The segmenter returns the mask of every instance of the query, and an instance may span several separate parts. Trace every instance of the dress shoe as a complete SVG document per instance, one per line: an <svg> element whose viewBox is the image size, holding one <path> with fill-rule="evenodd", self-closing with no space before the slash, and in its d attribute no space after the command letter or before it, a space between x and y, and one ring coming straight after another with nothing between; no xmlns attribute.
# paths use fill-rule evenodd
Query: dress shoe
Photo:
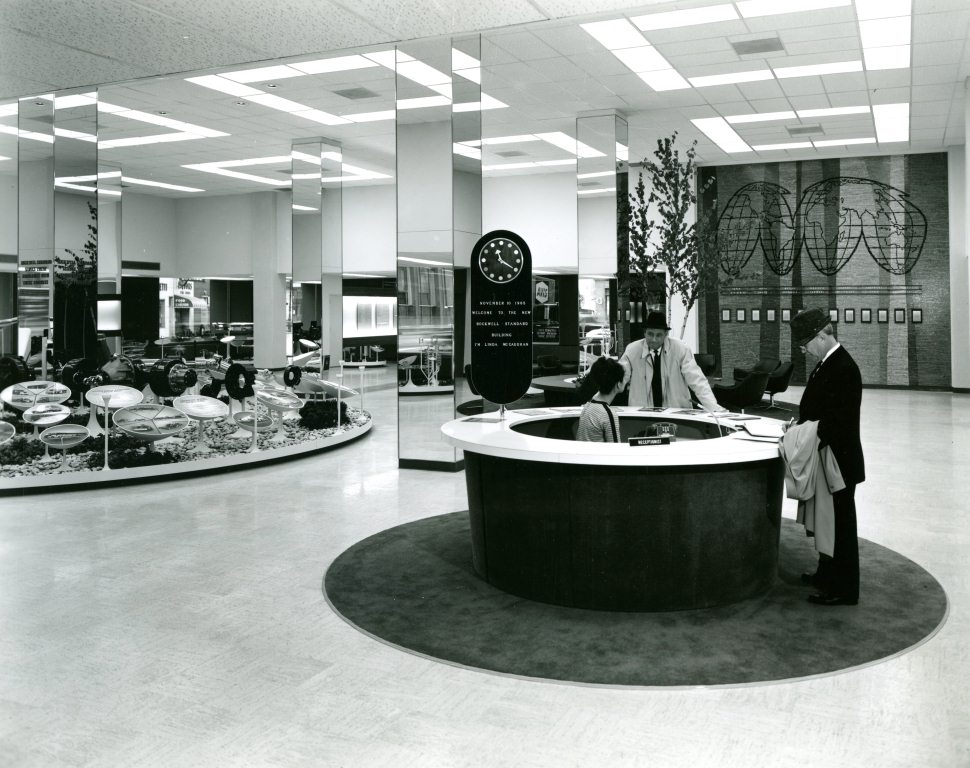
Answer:
<svg viewBox="0 0 970 768"><path fill-rule="evenodd" d="M817 580L818 578L817 573L811 572L805 572L800 575L800 579L803 584L810 585L817 585Z"/></svg>
<svg viewBox="0 0 970 768"><path fill-rule="evenodd" d="M816 593L808 596L807 601L813 604L830 606L841 605L857 605L858 599L852 600L840 596L824 593Z"/></svg>

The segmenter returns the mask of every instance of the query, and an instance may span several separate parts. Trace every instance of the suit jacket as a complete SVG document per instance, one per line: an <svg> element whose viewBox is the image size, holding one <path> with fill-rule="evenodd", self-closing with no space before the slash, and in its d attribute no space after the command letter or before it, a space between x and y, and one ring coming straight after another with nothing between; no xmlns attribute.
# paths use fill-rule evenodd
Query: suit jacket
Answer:
<svg viewBox="0 0 970 768"><path fill-rule="evenodd" d="M691 390L707 410L720 410L720 406L715 399L708 381L695 361L693 354L686 344L668 336L664 342L661 358L661 376L664 407L692 408ZM619 361L629 373L629 406L661 406L654 403L652 395L653 360L645 341L641 339L628 345Z"/></svg>
<svg viewBox="0 0 970 768"><path fill-rule="evenodd" d="M860 412L862 393L861 374L857 365L844 347L839 346L818 369L806 385L800 404L799 424L808 421L818 421L818 436L821 446L830 446L846 484L856 484L865 480L864 458L860 438Z"/></svg>

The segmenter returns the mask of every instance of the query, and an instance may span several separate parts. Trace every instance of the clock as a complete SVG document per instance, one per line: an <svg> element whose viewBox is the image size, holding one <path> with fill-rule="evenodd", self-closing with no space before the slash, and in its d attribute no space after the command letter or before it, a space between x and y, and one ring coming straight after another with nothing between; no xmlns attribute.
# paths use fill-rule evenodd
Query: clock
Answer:
<svg viewBox="0 0 970 768"><path fill-rule="evenodd" d="M484 276L493 283L509 283L516 279L521 272L524 264L523 255L518 245L508 238L495 238L487 242L480 250L477 258L479 268Z"/></svg>

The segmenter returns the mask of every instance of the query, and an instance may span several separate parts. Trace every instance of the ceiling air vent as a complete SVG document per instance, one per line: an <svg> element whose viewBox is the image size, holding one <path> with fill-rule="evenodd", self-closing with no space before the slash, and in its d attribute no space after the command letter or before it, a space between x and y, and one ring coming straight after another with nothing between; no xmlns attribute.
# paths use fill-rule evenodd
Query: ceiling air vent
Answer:
<svg viewBox="0 0 970 768"><path fill-rule="evenodd" d="M336 95L352 100L362 100L376 97L380 94L377 93L362 87L356 87L347 89L339 90L332 92Z"/></svg>
<svg viewBox="0 0 970 768"><path fill-rule="evenodd" d="M784 52L785 49L780 39L776 36L739 41L730 43L739 56Z"/></svg>
<svg viewBox="0 0 970 768"><path fill-rule="evenodd" d="M507 158L518 157L523 157L527 155L527 153L522 151L514 150L507 150L505 151L500 151L495 153L496 155Z"/></svg>
<svg viewBox="0 0 970 768"><path fill-rule="evenodd" d="M812 134L825 134L820 125L814 124L815 125L793 126L788 126L787 129L791 137L804 136Z"/></svg>

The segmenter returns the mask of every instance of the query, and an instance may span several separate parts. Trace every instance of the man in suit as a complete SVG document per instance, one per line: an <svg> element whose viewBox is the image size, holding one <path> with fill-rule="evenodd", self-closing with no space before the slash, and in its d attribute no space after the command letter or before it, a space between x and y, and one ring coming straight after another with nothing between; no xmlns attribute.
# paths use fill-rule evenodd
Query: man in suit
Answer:
<svg viewBox="0 0 970 768"><path fill-rule="evenodd" d="M864 460L860 437L860 410L862 395L861 373L854 360L837 340L827 311L814 308L801 311L790 321L793 344L819 361L810 375L800 403L799 423L817 421L820 447L829 446L837 462L846 485L845 489L833 494L835 524L833 553L831 557L820 554L817 572L802 575L802 580L816 587L818 592L809 596L808 601L820 605L856 605L859 597L859 564L856 513L854 497L856 485L865 480Z"/></svg>
<svg viewBox="0 0 970 768"><path fill-rule="evenodd" d="M691 389L704 408L711 411L724 410L717 402L706 378L696 363L692 352L682 341L669 338L669 328L663 313L653 311L648 313L645 323L644 339L633 342L627 346L620 360L627 373L624 382L624 388L629 383L629 406L642 406L692 408Z"/></svg>

